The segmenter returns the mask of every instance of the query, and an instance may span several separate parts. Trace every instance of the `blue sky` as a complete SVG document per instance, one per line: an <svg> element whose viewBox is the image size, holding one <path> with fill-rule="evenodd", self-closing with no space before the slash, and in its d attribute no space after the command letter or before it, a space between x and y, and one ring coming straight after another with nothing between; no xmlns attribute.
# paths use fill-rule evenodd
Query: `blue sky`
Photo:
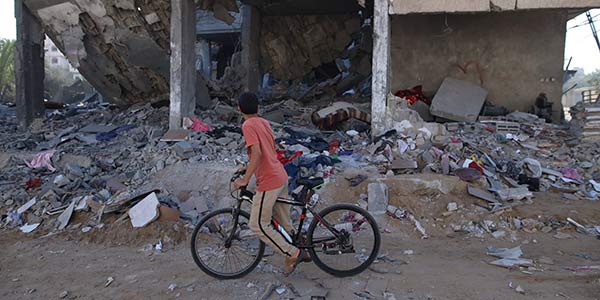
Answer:
<svg viewBox="0 0 600 300"><path fill-rule="evenodd" d="M565 65L570 57L574 57L570 67L579 67L584 69L588 73L600 68L600 50L597 46L594 39L589 25L584 25L587 21L585 15L581 15L569 21L567 26L568 30L566 39L565 60ZM14 39L16 35L14 12L14 0L1 0L0 7L0 38L9 38ZM600 9L592 10L592 16L596 16L598 30L600 30Z"/></svg>

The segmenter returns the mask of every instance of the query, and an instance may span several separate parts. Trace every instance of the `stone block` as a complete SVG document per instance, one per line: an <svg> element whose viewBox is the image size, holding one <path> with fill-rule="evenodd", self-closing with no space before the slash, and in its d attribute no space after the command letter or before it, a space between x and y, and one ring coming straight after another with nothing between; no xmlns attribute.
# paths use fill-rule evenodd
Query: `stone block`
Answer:
<svg viewBox="0 0 600 300"><path fill-rule="evenodd" d="M155 193L152 193L142 200L128 211L128 214L131 220L132 226L138 228L143 227L157 219L159 216L159 208L160 204L157 197Z"/></svg>
<svg viewBox="0 0 600 300"><path fill-rule="evenodd" d="M488 94L486 90L479 86L470 82L451 78L446 78L434 98L431 107L431 114L440 117L455 121L472 122L477 121L479 114Z"/></svg>
<svg viewBox="0 0 600 300"><path fill-rule="evenodd" d="M373 214L377 215L386 214L389 199L388 194L388 186L384 183L370 183L368 186L368 211Z"/></svg>

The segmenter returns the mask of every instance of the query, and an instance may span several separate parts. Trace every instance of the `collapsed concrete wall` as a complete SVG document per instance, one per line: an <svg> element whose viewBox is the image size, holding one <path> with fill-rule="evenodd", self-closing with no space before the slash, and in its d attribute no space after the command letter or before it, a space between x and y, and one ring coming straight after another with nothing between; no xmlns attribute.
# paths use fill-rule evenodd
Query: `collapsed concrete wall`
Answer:
<svg viewBox="0 0 600 300"><path fill-rule="evenodd" d="M488 99L495 104L504 106L511 110L529 111L539 93L544 92L554 104L554 115L560 117L565 36L566 32L567 12L558 10L542 10L538 11L453 15L419 15L391 16L391 39L392 71L391 88L393 92L422 84L427 95L435 94L445 77L449 76L474 82L489 90Z"/></svg>
<svg viewBox="0 0 600 300"><path fill-rule="evenodd" d="M170 11L171 1L164 0L23 0L29 9L40 19L45 28L47 34L67 57L72 65L110 102L122 105L166 99L169 95L170 61ZM228 20L232 17L226 12L239 10L235 0L197 1L200 9L214 10L217 17ZM205 84L200 76L197 84L205 87L197 89L197 94L206 92Z"/></svg>
<svg viewBox="0 0 600 300"><path fill-rule="evenodd" d="M284 80L301 78L315 68L325 63L333 62L352 40L352 35L361 29L361 21L358 15L345 14L343 15L319 15L267 16L263 17L261 28L261 63L264 72L272 74L275 78Z"/></svg>
<svg viewBox="0 0 600 300"><path fill-rule="evenodd" d="M141 1L125 0L83 0L65 1L51 6L39 5L40 1L26 0L26 4L42 22L47 33L69 60L72 65L77 68L84 77L111 102L122 105L168 98L169 90L169 51L170 1L166 0Z"/></svg>

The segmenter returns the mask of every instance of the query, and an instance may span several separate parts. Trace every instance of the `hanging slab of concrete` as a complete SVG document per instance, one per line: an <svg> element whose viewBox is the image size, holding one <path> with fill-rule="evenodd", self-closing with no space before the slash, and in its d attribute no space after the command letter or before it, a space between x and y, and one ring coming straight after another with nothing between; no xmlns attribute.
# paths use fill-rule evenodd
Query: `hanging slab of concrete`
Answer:
<svg viewBox="0 0 600 300"><path fill-rule="evenodd" d="M154 221L160 216L159 209L160 204L157 197L155 193L152 193L142 200L128 211L128 214L131 220L133 227L138 228L143 227L150 223Z"/></svg>
<svg viewBox="0 0 600 300"><path fill-rule="evenodd" d="M431 107L431 114L436 116L455 121L475 122L477 119L488 94L486 90L479 86L469 82L452 78L446 78L434 98Z"/></svg>

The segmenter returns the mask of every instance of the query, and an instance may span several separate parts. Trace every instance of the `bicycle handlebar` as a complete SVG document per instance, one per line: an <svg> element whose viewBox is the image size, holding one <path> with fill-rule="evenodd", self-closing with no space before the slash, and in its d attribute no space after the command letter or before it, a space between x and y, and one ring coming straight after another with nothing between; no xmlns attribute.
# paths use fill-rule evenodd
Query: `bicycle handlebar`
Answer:
<svg viewBox="0 0 600 300"><path fill-rule="evenodd" d="M246 170L240 170L242 171L235 172L233 176L230 180L231 183L236 182L234 181L242 177L246 174ZM248 186L243 186L239 188L241 189L240 190L244 191L247 187Z"/></svg>

